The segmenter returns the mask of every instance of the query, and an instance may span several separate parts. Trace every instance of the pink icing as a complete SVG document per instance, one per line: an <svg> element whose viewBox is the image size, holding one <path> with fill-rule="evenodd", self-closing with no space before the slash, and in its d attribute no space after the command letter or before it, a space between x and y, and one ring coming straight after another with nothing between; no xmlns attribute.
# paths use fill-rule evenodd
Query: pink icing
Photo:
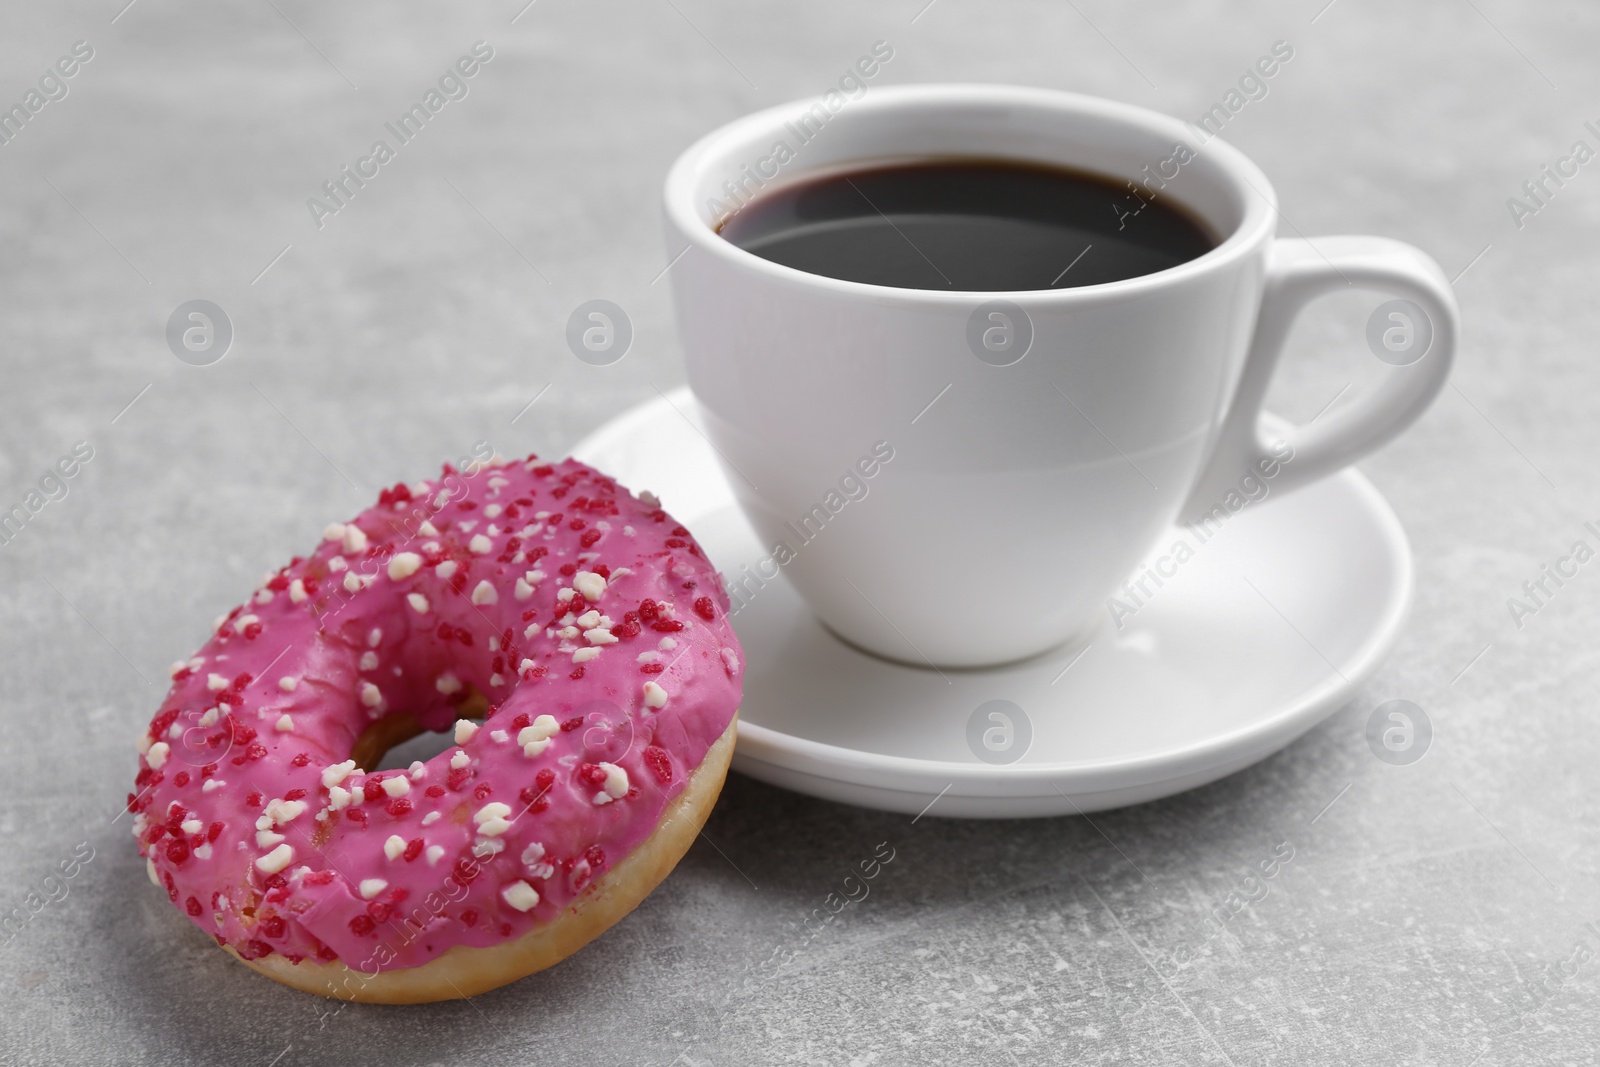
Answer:
<svg viewBox="0 0 1600 1067"><path fill-rule="evenodd" d="M315 552L270 575L246 603L230 613L192 660L174 666L172 689L140 742L141 768L128 806L152 877L198 926L251 959L274 951L293 959L339 960L366 973L422 965L454 945L493 946L543 924L648 837L739 706L741 657L718 576L689 534L649 498L635 498L606 476L574 460L548 466L495 460L462 474L447 466L440 481L395 487L349 524L330 526ZM339 774L357 738L372 722L402 709L434 732L460 728L463 742L411 770ZM495 709L476 731L457 724L460 704L476 689Z"/></svg>

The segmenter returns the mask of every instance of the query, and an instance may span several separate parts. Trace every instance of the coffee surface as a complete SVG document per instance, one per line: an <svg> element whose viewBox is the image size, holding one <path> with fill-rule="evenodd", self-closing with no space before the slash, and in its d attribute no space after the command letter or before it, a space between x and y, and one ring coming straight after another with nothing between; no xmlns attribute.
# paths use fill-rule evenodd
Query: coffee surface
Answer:
<svg viewBox="0 0 1600 1067"><path fill-rule="evenodd" d="M1139 187L1137 196L1125 182L1087 172L1011 161L962 159L929 161L875 167L798 182L756 197L725 221L718 231L724 238L758 256L805 272L846 280L893 287L963 291L1043 290L1114 282L1163 270L1204 254L1217 243L1202 223L1171 199Z"/></svg>

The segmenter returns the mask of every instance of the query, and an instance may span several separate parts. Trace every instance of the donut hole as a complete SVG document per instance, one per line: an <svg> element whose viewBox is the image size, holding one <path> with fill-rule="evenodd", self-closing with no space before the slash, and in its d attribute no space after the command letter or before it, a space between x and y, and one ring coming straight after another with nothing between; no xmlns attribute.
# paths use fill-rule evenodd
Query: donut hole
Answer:
<svg viewBox="0 0 1600 1067"><path fill-rule="evenodd" d="M395 711L369 724L356 740L349 755L363 771L369 772L409 768L414 761L426 762L454 746L453 723L448 731L426 730L411 712ZM488 712L487 701L479 692L473 691L457 707L456 718L483 722Z"/></svg>

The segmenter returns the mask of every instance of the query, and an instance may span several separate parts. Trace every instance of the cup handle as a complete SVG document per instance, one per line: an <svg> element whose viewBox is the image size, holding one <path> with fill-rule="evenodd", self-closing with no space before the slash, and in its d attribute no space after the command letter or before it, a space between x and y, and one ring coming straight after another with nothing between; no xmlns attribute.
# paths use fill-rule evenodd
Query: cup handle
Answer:
<svg viewBox="0 0 1600 1067"><path fill-rule="evenodd" d="M1261 478L1276 467L1270 483L1276 494L1292 490L1336 472L1392 439L1419 417L1446 383L1459 335L1459 311L1450 284L1435 261L1419 249L1400 241L1370 236L1334 236L1315 240L1279 239L1271 246L1255 335L1234 398L1208 462L1179 515L1180 523L1193 524L1214 512L1247 474ZM1415 303L1428 318L1432 342L1419 359L1404 365L1392 365L1379 385L1311 425L1291 427L1283 438L1292 449L1292 459L1284 462L1282 446L1275 452L1259 426L1263 401L1291 326L1302 309L1320 294L1349 288L1378 290ZM1418 325L1397 320L1397 329L1412 329L1413 344L1419 340Z"/></svg>

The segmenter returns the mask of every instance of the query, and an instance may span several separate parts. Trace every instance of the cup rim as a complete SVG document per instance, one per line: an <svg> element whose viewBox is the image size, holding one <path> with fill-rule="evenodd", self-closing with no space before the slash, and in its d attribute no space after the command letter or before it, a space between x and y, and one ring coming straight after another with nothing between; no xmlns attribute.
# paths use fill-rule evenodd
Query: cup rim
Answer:
<svg viewBox="0 0 1600 1067"><path fill-rule="evenodd" d="M1055 289L1001 290L938 290L887 286L815 274L767 260L722 237L699 217L692 195L702 172L729 144L743 142L757 129L778 130L798 112L824 99L821 95L804 97L748 114L708 132L683 151L669 168L663 188L665 214L670 226L687 244L671 250L674 262L691 248L711 255L727 264L777 282L861 298L926 305L966 305L976 301L1006 300L1021 305L1071 306L1146 294L1231 265L1272 237L1278 212L1276 193L1267 177L1248 157L1216 135L1196 146L1191 124L1144 107L1085 94L1031 87L977 83L921 83L877 87L865 99L874 108L911 107L934 109L944 105L1001 104L1069 112L1132 125L1211 158L1226 175L1245 205L1239 222L1215 247L1195 258L1155 272L1117 281Z"/></svg>

